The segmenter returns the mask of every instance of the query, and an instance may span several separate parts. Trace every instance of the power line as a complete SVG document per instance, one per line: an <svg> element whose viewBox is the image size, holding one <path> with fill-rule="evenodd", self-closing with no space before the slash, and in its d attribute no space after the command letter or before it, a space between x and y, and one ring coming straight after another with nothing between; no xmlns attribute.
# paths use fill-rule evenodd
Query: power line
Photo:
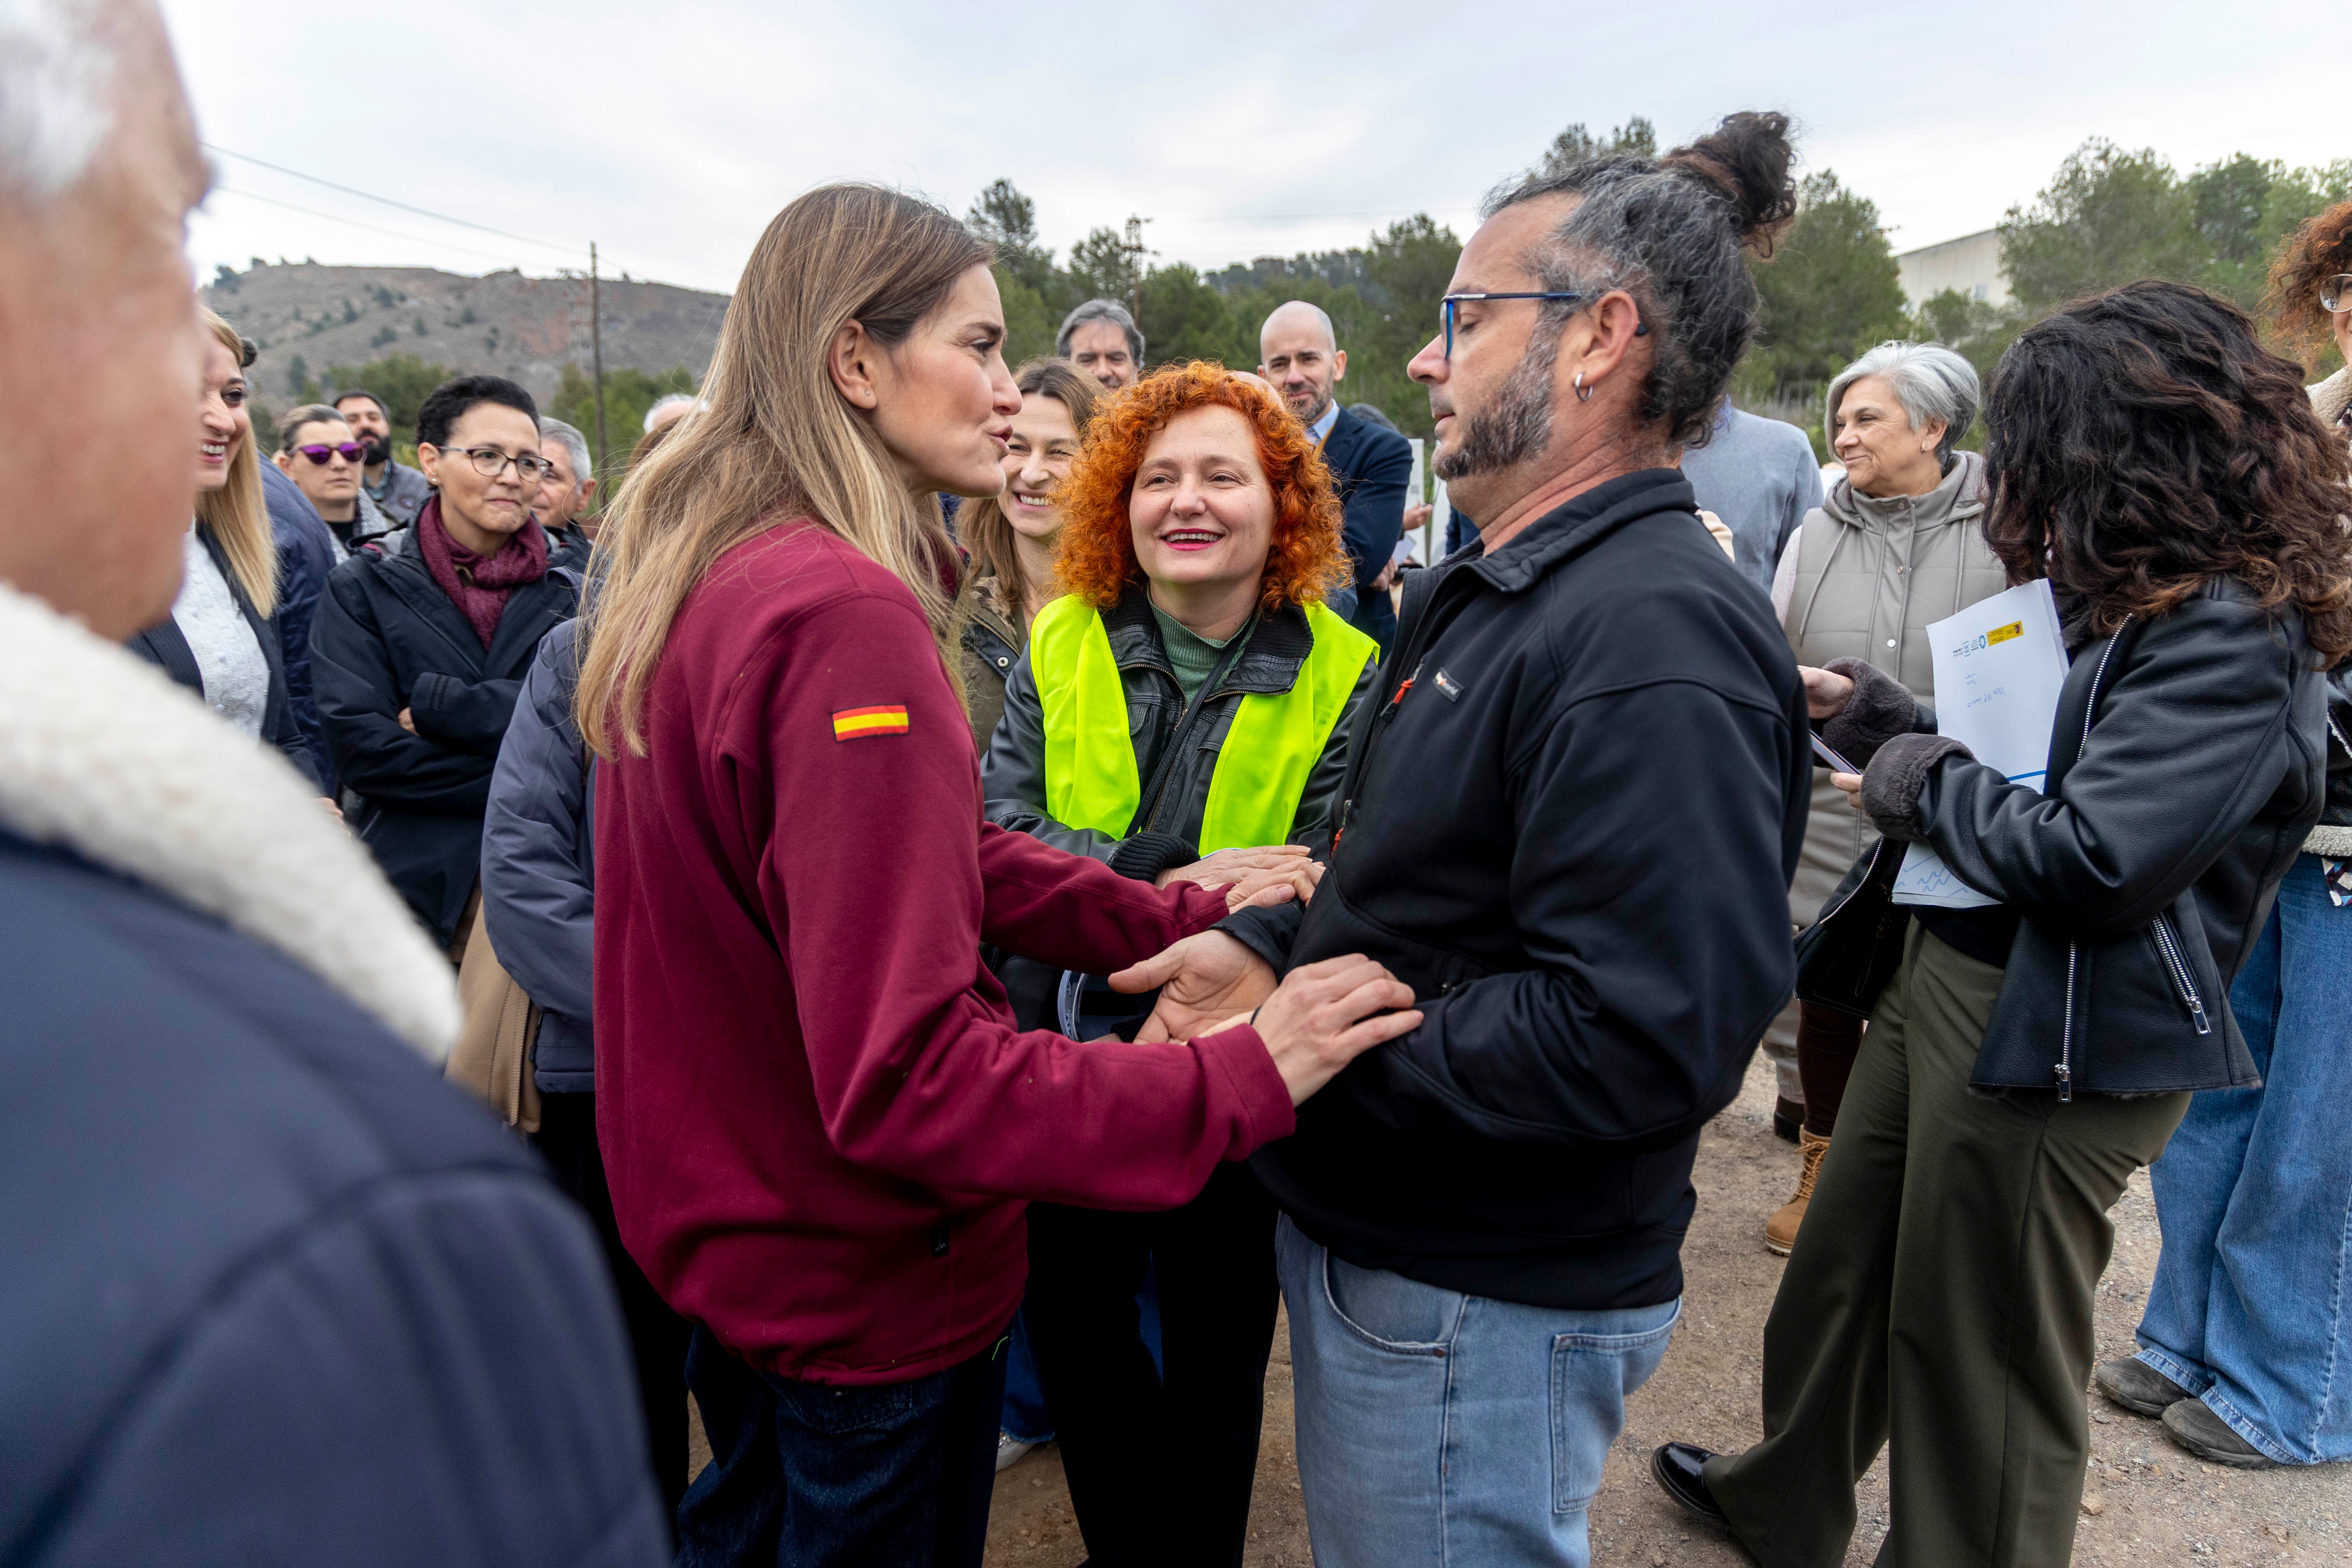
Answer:
<svg viewBox="0 0 2352 1568"><path fill-rule="evenodd" d="M511 240L572 254L583 254L586 247L543 240L516 234L389 198L298 171L207 142L199 143L206 150L294 178L299 179L344 194L426 217Z"/></svg>
<svg viewBox="0 0 2352 1568"><path fill-rule="evenodd" d="M1444 204L1433 204L1416 207L1398 207L1347 212L1315 212L1276 214L1210 214L1173 215L1169 221L1230 226L1298 221L1376 218L1433 214L1446 209Z"/></svg>
<svg viewBox="0 0 2352 1568"><path fill-rule="evenodd" d="M484 251L454 243L415 236L226 185L215 185L216 192L262 203L291 211L418 244L438 247L473 256L513 265L517 259L509 255Z"/></svg>

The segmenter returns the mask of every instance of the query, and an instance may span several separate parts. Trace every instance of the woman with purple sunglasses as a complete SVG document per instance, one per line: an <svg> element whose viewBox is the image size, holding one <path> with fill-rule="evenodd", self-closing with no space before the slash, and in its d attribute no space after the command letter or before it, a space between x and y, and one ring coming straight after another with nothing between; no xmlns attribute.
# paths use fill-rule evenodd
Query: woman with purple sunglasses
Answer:
<svg viewBox="0 0 2352 1568"><path fill-rule="evenodd" d="M324 404L297 406L280 422L276 464L289 477L331 529L337 563L366 542L398 527L370 498L362 481L366 449L340 413Z"/></svg>

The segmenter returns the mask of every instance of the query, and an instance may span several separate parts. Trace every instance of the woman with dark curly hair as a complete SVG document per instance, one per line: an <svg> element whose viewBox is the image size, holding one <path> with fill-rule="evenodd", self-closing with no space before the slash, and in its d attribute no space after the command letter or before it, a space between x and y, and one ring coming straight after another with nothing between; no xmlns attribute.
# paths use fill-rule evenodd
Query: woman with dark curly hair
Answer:
<svg viewBox="0 0 2352 1568"><path fill-rule="evenodd" d="M1304 841L1326 828L1344 767L1345 717L1375 676L1375 645L1321 603L1348 569L1330 476L1299 425L1261 384L1203 363L1157 371L1106 404L1060 492L1059 597L1035 616L983 769L988 817L1160 886L1286 878L1309 891ZM1136 1215L1039 1203L1030 1209L1027 1321L1085 1542L1097 1562L1237 1564L1245 1532L1276 1300L1273 1204L1245 1164L1223 1165L1194 1201L1171 1212ZM1049 1007L1058 994L1061 1027L1087 1037L1105 1029L1080 1014L1081 983L1013 960L1004 974L1017 1009ZM1165 1376L1156 1375L1139 1330L1136 1295L1150 1273L1159 1290Z"/></svg>
<svg viewBox="0 0 2352 1568"><path fill-rule="evenodd" d="M2352 1144L2341 1129L2341 1110L2352 1100L2352 667L2339 663L2328 676L2328 783L2325 810L2292 862L2251 954L2230 989L2230 1012L2243 1031L2261 1086L2197 1097L2150 1175L2165 1242L2137 1335L2139 1353L2101 1365L2095 1381L2110 1400L2160 1420L2179 1445L2210 1461L2245 1468L2352 1461L2352 1320L2344 1251L2352 1228ZM2273 272L2273 322L2283 340L2308 351L2332 332L2338 349L2352 353L2352 202L2318 216L2287 246ZM2315 411L2346 440L2352 371L2342 371L2309 390Z"/></svg>
<svg viewBox="0 0 2352 1568"><path fill-rule="evenodd" d="M2191 286L2142 281L2077 304L2025 331L2000 366L1987 409L1988 540L2014 581L2051 578L2074 658L2054 720L2044 791L2011 782L1934 730L1933 716L1891 678L1854 659L1803 673L1825 740L1865 771L1837 776L1887 841L1876 857L1921 840L1994 906L1917 910L1870 1021L1816 1193L1765 1331L1765 1441L1734 1457L1669 1444L1655 1458L1660 1481L1685 1504L1726 1523L1761 1563L1797 1565L1842 1560L1855 1522L1854 1483L1885 1443L1895 1447L1887 1562L2041 1564L2068 1560L2085 1463L2095 1291L2113 1245L2107 1213L2134 1169L2157 1158L2197 1090L2252 1087L2259 1070L2223 998L2262 934L2276 889L2319 816L2326 789L2324 667L2352 648L2352 538L2345 529L2347 452L2314 416L2294 366L2263 350L2242 310ZM1865 860L1831 901L1864 906Z"/></svg>

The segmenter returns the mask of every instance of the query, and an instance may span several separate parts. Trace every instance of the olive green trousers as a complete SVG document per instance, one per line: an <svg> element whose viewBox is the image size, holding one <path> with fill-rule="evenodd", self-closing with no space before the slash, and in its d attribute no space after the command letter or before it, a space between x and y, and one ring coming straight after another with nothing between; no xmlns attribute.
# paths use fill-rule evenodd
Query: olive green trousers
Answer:
<svg viewBox="0 0 2352 1568"><path fill-rule="evenodd" d="M1766 1568L1837 1568L1856 1528L1855 1483L1890 1443L1891 1527L1876 1561L1885 1568L2062 1568L2070 1558L2087 1455L2086 1387L2095 1355L2094 1292L2113 1250L2109 1211L2134 1169L2155 1160L2187 1109L2187 1093L2126 1100L2085 1094L2062 1105L2054 1089L1971 1094L1968 1081L2003 973L1928 935L1914 921L1901 965L1875 1008L1841 1109L1834 1136L1765 1330L1763 1443L1708 1463L1705 1480L1741 1541Z"/></svg>

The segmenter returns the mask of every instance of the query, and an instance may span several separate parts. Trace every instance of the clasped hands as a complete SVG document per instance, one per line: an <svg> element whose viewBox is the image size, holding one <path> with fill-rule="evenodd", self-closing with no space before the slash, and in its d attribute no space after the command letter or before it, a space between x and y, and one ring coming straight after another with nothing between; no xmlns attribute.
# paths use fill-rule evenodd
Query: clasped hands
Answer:
<svg viewBox="0 0 2352 1568"><path fill-rule="evenodd" d="M1304 846L1284 845L1219 849L1194 862L1163 870L1155 880L1162 889L1182 879L1211 889L1224 889L1229 911L1249 905L1271 905L1291 900L1308 901L1323 874L1324 866L1311 859Z"/></svg>
<svg viewBox="0 0 2352 1568"><path fill-rule="evenodd" d="M1361 1052L1410 1032L1423 1021L1411 990L1376 962L1357 953L1302 965L1277 982L1270 965L1239 940L1213 929L1184 939L1153 957L1108 977L1112 989L1130 994L1160 988L1160 1001L1136 1038L1141 1041L1183 1040L1252 1020L1296 1106L1305 1101Z"/></svg>

